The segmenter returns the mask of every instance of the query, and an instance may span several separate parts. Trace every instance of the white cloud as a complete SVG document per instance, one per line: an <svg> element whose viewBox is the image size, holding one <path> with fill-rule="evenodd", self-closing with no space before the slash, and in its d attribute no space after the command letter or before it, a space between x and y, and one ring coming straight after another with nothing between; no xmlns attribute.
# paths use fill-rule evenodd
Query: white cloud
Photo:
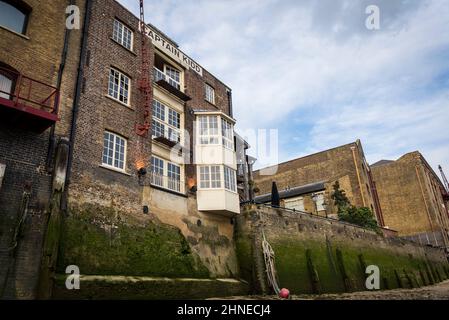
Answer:
<svg viewBox="0 0 449 320"><path fill-rule="evenodd" d="M288 150L281 150L281 160L307 152L317 151L361 138L369 161L374 162L383 158L396 158L407 151L420 150L434 167L440 163L449 170L449 141L447 137L449 122L449 27L449 1L404 1L394 0L350 1L324 0L320 1L228 0L213 0L177 1L173 0L160 2L148 1L146 7L147 19L169 35L190 55L233 89L235 114L240 127L270 128L275 127L291 131L311 128L306 135L296 134L298 138L304 138L302 150L295 150L297 139L288 144ZM381 30L369 32L365 27L365 7L369 4L379 5L381 15ZM122 0L121 3L135 5L135 1ZM304 124L291 120L300 117Z"/></svg>

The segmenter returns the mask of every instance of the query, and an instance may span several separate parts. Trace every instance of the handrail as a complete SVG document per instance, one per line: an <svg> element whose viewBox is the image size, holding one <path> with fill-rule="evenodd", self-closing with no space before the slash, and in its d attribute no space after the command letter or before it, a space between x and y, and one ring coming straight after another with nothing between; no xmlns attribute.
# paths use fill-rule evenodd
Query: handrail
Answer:
<svg viewBox="0 0 449 320"><path fill-rule="evenodd" d="M150 172L150 183L155 186L161 187L172 191L180 193L184 193L185 191L184 185L184 181L180 179L175 179L175 178L164 175L154 172Z"/></svg>
<svg viewBox="0 0 449 320"><path fill-rule="evenodd" d="M158 80L163 80L168 83L172 86L179 90L180 90L180 86L181 87L179 82L168 75L162 71L157 68L158 67L153 67L153 68L155 71L154 77L153 77L155 82L160 81Z"/></svg>
<svg viewBox="0 0 449 320"><path fill-rule="evenodd" d="M0 98L11 100L16 106L20 103L29 103L33 108L44 109L48 110L48 112L55 114L57 113L57 107L59 103L59 90L54 86L24 75L18 72L4 67L0 67L0 74L3 74L11 80L12 87L10 91L0 90L0 94L4 94Z"/></svg>
<svg viewBox="0 0 449 320"><path fill-rule="evenodd" d="M176 128L170 126L164 122L159 121L155 119L152 119L165 127L162 128L164 128L162 133L158 132L156 132L154 125L153 128L152 136L156 138L162 137L167 139L175 143L179 143L181 140L181 134L180 129L174 129Z"/></svg>

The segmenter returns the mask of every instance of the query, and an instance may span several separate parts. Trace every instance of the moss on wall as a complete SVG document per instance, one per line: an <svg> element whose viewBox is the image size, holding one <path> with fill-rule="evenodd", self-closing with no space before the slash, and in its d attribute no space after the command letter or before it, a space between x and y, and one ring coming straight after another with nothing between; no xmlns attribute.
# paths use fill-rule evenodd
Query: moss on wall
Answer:
<svg viewBox="0 0 449 320"><path fill-rule="evenodd" d="M367 265L378 265L380 272L380 289L411 288L436 283L448 277L447 271L449 266L444 255L440 249L424 247L396 239L389 239L370 231L336 222L305 215L299 215L258 210L245 212L237 219L236 238L237 252L242 277L252 283L252 288L258 288L254 283L261 280L254 277L255 270L265 270L264 263L253 260L255 250L262 250L261 245L254 240L256 235L262 233L262 228L275 253L275 263L280 287L286 287L293 294L331 293L366 290L365 283L367 276L365 272Z"/></svg>
<svg viewBox="0 0 449 320"><path fill-rule="evenodd" d="M66 275L57 275L53 298L58 299L111 300L126 300L130 299L135 300L166 299L202 299L212 297L222 297L248 294L248 284L234 279L176 279L160 278L112 276L80 276L80 290L67 290L65 286Z"/></svg>
<svg viewBox="0 0 449 320"><path fill-rule="evenodd" d="M251 241L248 239L237 238L235 242L237 259L238 259L240 268L240 277L248 282L251 282L253 273L252 266L252 258L253 260L251 245Z"/></svg>
<svg viewBox="0 0 449 320"><path fill-rule="evenodd" d="M333 249L330 256L327 252L326 244L318 241L303 241L273 240L269 242L275 251L277 272L280 286L288 288L294 294L305 293L358 291L365 290L365 282L366 276L359 256L363 256L363 260L366 266L371 265L377 265L380 270L380 283L381 289L392 289L401 287L396 278L396 273L400 277L401 285L407 288L418 287L419 283L416 279L421 277L420 272L426 264L426 260L410 258L406 255L398 255L393 251L384 249L362 248L355 248L348 244L339 243L338 248ZM238 250L240 265L245 265L242 255L243 250ZM239 241L241 248L249 246ZM434 269L444 270L442 264ZM332 266L337 263L337 270Z"/></svg>
<svg viewBox="0 0 449 320"><path fill-rule="evenodd" d="M89 206L82 209L72 209L69 215L64 222L57 269L58 273L64 273L67 265L77 265L80 269L81 274L92 275L116 275L181 277L204 278L209 277L209 271L191 251L187 242L178 229L165 225L153 223L149 221L143 222L130 221L130 217L125 218L113 210L106 208L100 208Z"/></svg>

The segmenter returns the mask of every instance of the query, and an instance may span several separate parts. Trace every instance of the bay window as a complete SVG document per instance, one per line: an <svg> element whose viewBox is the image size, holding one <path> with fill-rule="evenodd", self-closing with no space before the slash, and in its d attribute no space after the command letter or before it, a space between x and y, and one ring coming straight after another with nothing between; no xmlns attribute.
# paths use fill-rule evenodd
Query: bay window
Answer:
<svg viewBox="0 0 449 320"><path fill-rule="evenodd" d="M222 140L223 146L230 149L234 149L234 145L233 128L231 123L226 120L222 118L221 121L222 136Z"/></svg>
<svg viewBox="0 0 449 320"><path fill-rule="evenodd" d="M203 166L199 166L199 183L200 189L217 189L224 188L230 191L236 192L236 171L227 166L217 165L213 165L209 166L205 165Z"/></svg>
<svg viewBox="0 0 449 320"><path fill-rule="evenodd" d="M224 166L224 175L225 189L227 189L231 191L236 192L236 171L226 166Z"/></svg>
<svg viewBox="0 0 449 320"><path fill-rule="evenodd" d="M201 166L200 169L200 188L205 189L212 188L210 189L221 188L221 170L220 166Z"/></svg>
<svg viewBox="0 0 449 320"><path fill-rule="evenodd" d="M199 124L200 144L218 144L219 142L218 118L218 117L214 115L210 115L212 116L200 116L199 119Z"/></svg>
<svg viewBox="0 0 449 320"><path fill-rule="evenodd" d="M228 121L218 116L214 115L205 115L203 116L198 116L199 134L199 143L204 145L211 144L219 144L220 140L223 146L229 149L234 150L234 140L233 125Z"/></svg>

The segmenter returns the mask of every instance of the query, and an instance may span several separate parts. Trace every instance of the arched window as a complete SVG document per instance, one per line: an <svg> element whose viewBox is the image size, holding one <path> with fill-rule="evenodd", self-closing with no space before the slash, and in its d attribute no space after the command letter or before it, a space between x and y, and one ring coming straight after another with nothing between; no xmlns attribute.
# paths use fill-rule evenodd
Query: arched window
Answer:
<svg viewBox="0 0 449 320"><path fill-rule="evenodd" d="M5 64L0 62L0 98L9 99L11 99L14 92L16 82L17 78L17 71Z"/></svg>
<svg viewBox="0 0 449 320"><path fill-rule="evenodd" d="M26 30L28 17L31 10L31 8L22 1L0 0L0 25L8 29L18 33L25 34Z"/></svg>

